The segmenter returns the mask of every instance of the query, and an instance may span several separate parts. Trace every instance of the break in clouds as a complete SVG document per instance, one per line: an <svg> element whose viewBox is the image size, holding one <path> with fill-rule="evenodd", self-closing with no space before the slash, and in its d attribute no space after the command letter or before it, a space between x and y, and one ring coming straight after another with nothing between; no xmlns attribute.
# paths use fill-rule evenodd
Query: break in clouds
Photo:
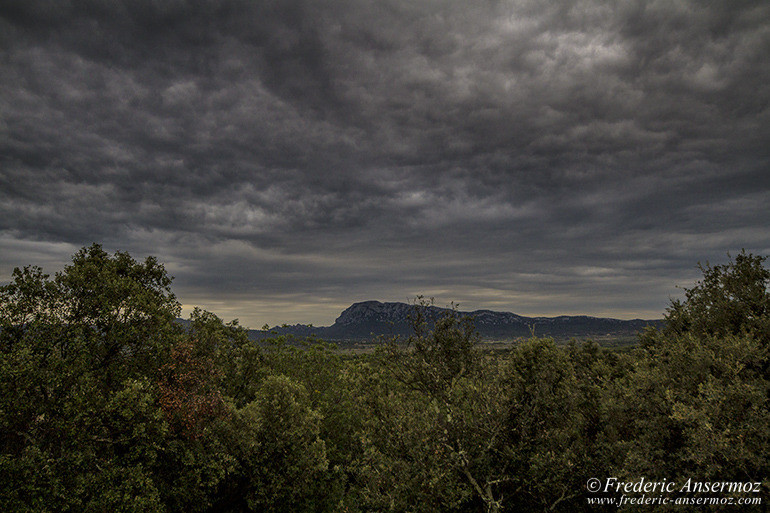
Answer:
<svg viewBox="0 0 770 513"><path fill-rule="evenodd" d="M6 282L14 265L39 264L51 273L61 268L79 247L100 241L108 251L128 250L136 259L155 254L175 277L175 291L185 306L197 305L252 326L290 322L328 324L350 302L368 299L404 301L417 294L435 296L440 303L459 302L462 309L488 308L526 314L583 314L622 317L659 317L672 296L698 276L697 261L723 262L729 250L770 254L770 6L767 2L587 1L246 1L9 1L0 5L0 270Z"/></svg>

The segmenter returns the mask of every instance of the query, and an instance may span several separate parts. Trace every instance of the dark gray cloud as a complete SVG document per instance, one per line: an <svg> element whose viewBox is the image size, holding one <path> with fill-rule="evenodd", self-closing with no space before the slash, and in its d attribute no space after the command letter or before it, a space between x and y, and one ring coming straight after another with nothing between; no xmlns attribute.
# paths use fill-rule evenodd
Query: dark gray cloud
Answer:
<svg viewBox="0 0 770 513"><path fill-rule="evenodd" d="M5 277L14 266L40 262L53 272L79 247L93 241L140 256L152 254L166 262L181 300L251 324L306 321L327 325L344 305L363 299L403 300L422 293L469 308L496 308L524 314L581 313L624 317L660 315L676 289L697 277L696 261L723 261L728 250L770 254L770 58L770 6L767 2L535 1L246 1L10 1L0 5L0 270Z"/></svg>

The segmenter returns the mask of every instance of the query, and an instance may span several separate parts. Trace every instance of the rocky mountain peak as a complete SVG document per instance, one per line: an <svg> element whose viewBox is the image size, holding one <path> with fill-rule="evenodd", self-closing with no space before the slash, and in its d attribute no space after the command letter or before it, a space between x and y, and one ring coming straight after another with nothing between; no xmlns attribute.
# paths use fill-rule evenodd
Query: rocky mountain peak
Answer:
<svg viewBox="0 0 770 513"><path fill-rule="evenodd" d="M334 326L347 326L373 322L382 323L387 323L402 322L407 319L413 308L412 306L404 303L399 303L372 301L364 301L355 303L342 312L335 322Z"/></svg>

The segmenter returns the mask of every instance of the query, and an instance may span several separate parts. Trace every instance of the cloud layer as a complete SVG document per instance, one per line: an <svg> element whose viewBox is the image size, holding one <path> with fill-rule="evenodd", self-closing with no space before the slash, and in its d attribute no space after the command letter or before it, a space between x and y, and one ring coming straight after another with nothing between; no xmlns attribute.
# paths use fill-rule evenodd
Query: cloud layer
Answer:
<svg viewBox="0 0 770 513"><path fill-rule="evenodd" d="M525 314L579 313L625 317L659 317L676 288L697 277L696 261L723 261L730 250L770 254L770 6L767 2L587 1L329 1L10 1L0 6L0 270L6 278L14 266L40 262L53 272L79 247L96 241L139 257L151 254L166 262L181 300L253 326L283 322L331 323L338 311L357 299L406 300L418 293L460 303L463 309L490 308Z"/></svg>

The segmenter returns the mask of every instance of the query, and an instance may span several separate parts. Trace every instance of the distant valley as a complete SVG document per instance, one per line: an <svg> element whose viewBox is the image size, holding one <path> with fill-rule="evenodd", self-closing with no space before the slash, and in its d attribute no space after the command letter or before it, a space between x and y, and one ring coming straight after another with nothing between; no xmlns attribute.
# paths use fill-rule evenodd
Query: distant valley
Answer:
<svg viewBox="0 0 770 513"><path fill-rule="evenodd" d="M631 337L642 331L648 326L661 327L663 320L623 320L585 316L527 317L507 312L496 312L488 310L477 310L470 312L457 312L461 316L470 315L481 338L487 340L509 340L534 335L539 337L570 338L612 337L616 338ZM381 336L409 335L412 331L411 319L416 307L408 303L392 302L367 301L354 304L344 310L331 326L317 327L299 324L288 326L278 326L267 330L250 330L250 336L256 340L277 335L292 335L298 337L315 337L328 340L347 341L360 341L371 340ZM450 311L445 308L428 306L426 312L427 319L436 319Z"/></svg>

